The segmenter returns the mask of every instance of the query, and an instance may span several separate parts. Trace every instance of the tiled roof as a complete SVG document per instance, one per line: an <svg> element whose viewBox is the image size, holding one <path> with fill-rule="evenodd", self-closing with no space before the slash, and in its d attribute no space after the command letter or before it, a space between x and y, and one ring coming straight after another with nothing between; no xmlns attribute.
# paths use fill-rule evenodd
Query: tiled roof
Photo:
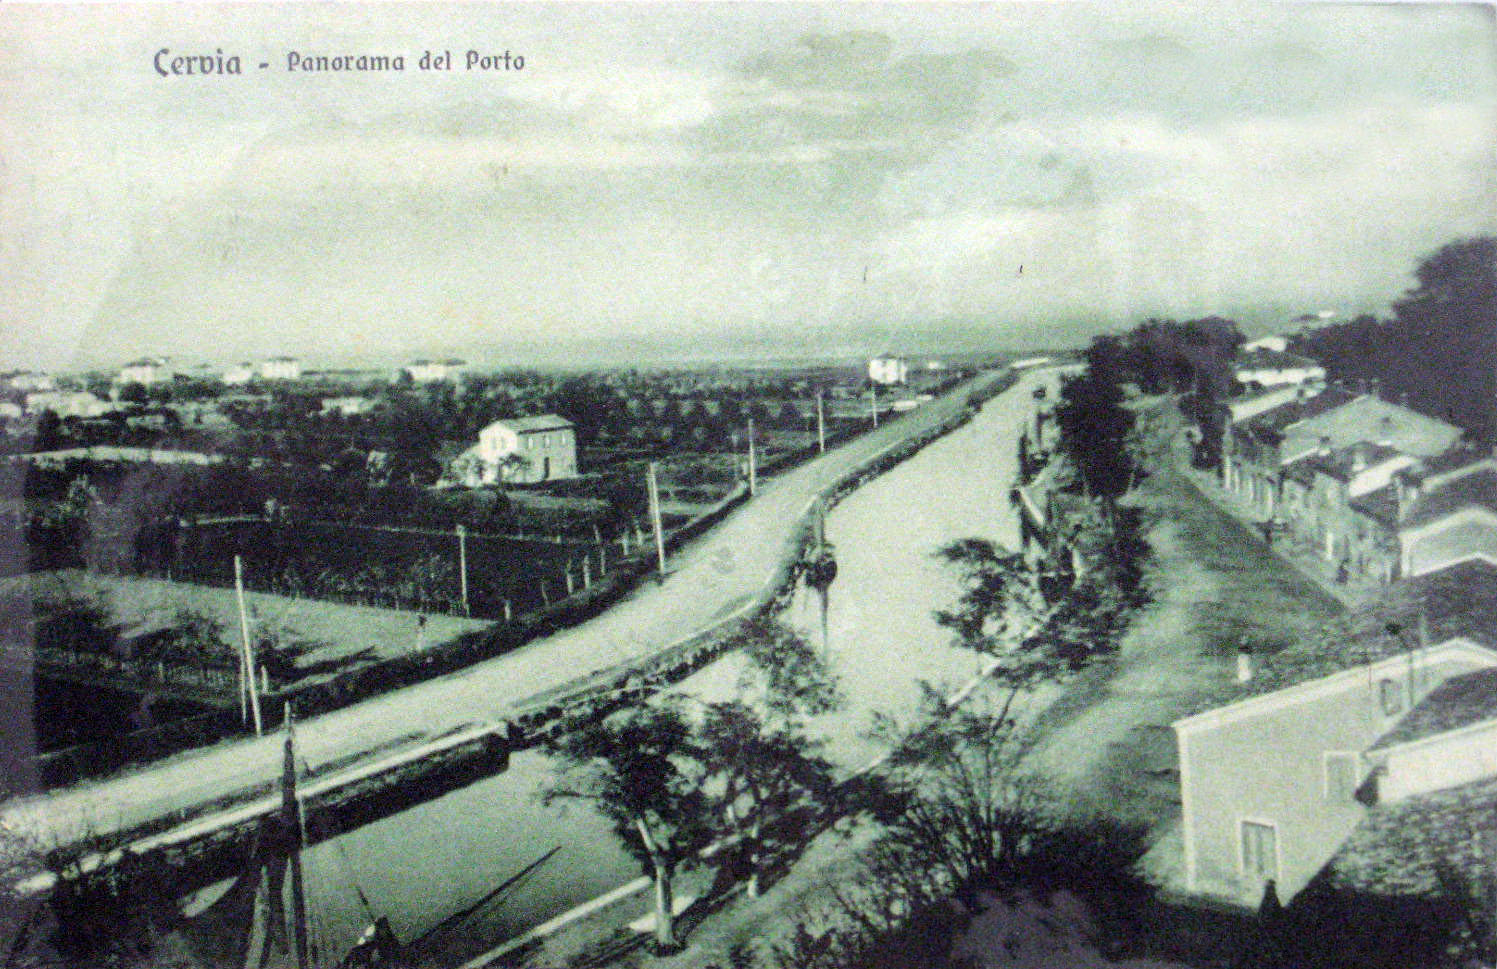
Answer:
<svg viewBox="0 0 1497 969"><path fill-rule="evenodd" d="M1469 879L1490 872L1491 860L1482 856L1482 835L1497 826L1497 777L1483 780L1374 807L1327 866L1333 883L1352 889L1385 896L1427 896L1441 891L1436 866L1447 865Z"/></svg>
<svg viewBox="0 0 1497 969"><path fill-rule="evenodd" d="M1497 667L1453 677L1440 685L1421 701L1393 728L1372 745L1371 750L1377 750L1437 735L1497 717Z"/></svg>
<svg viewBox="0 0 1497 969"><path fill-rule="evenodd" d="M1310 358L1261 346L1252 350L1239 351L1234 362L1235 367L1240 370L1285 369L1297 369L1319 367L1318 362Z"/></svg>
<svg viewBox="0 0 1497 969"><path fill-rule="evenodd" d="M492 423L505 426L519 433L526 433L550 430L570 429L575 426L571 421L554 414L539 415L539 416L504 419Z"/></svg>
<svg viewBox="0 0 1497 969"><path fill-rule="evenodd" d="M1485 508L1497 514L1497 470L1484 468L1479 471L1460 476L1433 488L1420 496L1404 516L1402 524L1406 527L1418 526L1450 515L1467 508Z"/></svg>
<svg viewBox="0 0 1497 969"><path fill-rule="evenodd" d="M1203 701L1197 712L1282 689L1402 654L1423 639L1432 646L1458 637L1497 650L1497 566L1476 559L1391 584L1378 604L1344 616L1327 625L1319 635L1257 657L1257 673L1247 684L1233 685L1228 693Z"/></svg>
<svg viewBox="0 0 1497 969"><path fill-rule="evenodd" d="M1350 499L1349 506L1355 511L1382 525L1395 528L1398 522L1399 506L1396 486L1388 485L1378 489Z"/></svg>
<svg viewBox="0 0 1497 969"><path fill-rule="evenodd" d="M1244 426L1257 434L1275 436L1285 427L1344 406L1357 399L1358 395L1344 388L1334 386L1304 400L1296 400L1264 412L1244 422Z"/></svg>

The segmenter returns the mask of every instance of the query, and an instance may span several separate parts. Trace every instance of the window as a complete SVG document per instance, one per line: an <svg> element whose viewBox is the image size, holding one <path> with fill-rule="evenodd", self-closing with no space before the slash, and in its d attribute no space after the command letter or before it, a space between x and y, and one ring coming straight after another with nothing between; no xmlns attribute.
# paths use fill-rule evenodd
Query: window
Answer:
<svg viewBox="0 0 1497 969"><path fill-rule="evenodd" d="M1241 827L1242 872L1246 885L1255 888L1260 887L1270 879L1278 880L1276 827L1270 823L1242 820Z"/></svg>
<svg viewBox="0 0 1497 969"><path fill-rule="evenodd" d="M1384 679L1379 682L1380 705L1385 716L1393 716L1402 712L1404 704L1404 691L1401 684L1391 679Z"/></svg>
<svg viewBox="0 0 1497 969"><path fill-rule="evenodd" d="M1323 788L1324 796L1327 803L1336 804L1349 804L1354 802L1358 779L1359 758L1355 752L1334 751L1324 753L1323 774L1324 781Z"/></svg>

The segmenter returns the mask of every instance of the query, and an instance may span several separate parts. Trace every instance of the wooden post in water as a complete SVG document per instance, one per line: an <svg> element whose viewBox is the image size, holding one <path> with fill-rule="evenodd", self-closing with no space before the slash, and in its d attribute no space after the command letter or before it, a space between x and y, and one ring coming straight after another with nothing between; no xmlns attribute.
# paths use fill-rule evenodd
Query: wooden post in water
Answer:
<svg viewBox="0 0 1497 969"><path fill-rule="evenodd" d="M650 462L648 466L647 484L650 514L652 519L657 552L659 573L663 577L666 572L666 564L665 551L663 540L663 528L661 514L656 462Z"/></svg>
<svg viewBox="0 0 1497 969"><path fill-rule="evenodd" d="M242 559L237 554L234 559L236 595L240 619L242 652L241 663L243 690L247 691L256 735L261 735L263 731L259 702L259 692L256 680L256 668L249 631L242 576ZM241 696L241 708L243 717L243 696Z"/></svg>

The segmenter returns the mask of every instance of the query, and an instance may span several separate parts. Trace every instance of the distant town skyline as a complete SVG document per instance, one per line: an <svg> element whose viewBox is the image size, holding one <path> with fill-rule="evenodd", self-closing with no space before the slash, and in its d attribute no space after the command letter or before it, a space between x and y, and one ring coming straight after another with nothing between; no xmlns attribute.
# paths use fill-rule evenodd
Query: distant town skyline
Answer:
<svg viewBox="0 0 1497 969"><path fill-rule="evenodd" d="M398 364L425 355L540 362L952 350L1058 345L1150 316L1230 315L1257 332L1307 312L1378 312L1410 285L1417 261L1451 240L1497 231L1497 87L1492 9L1457 5L1211 5L1208 9L787 3L718 5L195 5L8 7L0 11L0 102L15 124L0 154L0 364L62 371L116 366L139 355L169 355L189 366L293 354L319 366ZM325 57L402 56L404 70L289 70ZM241 74L162 75L174 56L202 58L211 71L238 57ZM453 52L451 71L420 70L426 50ZM467 69L467 50L492 59L488 69Z"/></svg>

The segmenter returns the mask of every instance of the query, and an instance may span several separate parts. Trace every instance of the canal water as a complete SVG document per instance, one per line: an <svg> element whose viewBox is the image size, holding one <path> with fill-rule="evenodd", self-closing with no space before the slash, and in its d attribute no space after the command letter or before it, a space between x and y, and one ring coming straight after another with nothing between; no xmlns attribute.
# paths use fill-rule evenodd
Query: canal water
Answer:
<svg viewBox="0 0 1497 969"><path fill-rule="evenodd" d="M975 420L849 496L828 515L827 533L839 560L839 574L830 594L830 656L847 702L842 709L814 724L836 761L853 768L880 751L864 735L875 710L905 718L916 708L920 680L953 685L969 678L983 665L977 655L953 645L931 613L952 603L960 590L954 575L933 554L944 543L963 537L984 537L1012 548L1018 533L1007 495L1014 478L1016 434L1033 409L1032 374L987 404ZM358 894L366 896L373 914L388 917L398 938L406 942L474 903L556 847L561 850L512 888L431 939L425 951L452 965L642 874L637 863L620 849L607 821L581 801L544 806L539 799L553 766L539 751L516 754L506 772L319 845L306 852L310 908L322 952L345 952L370 919ZM731 691L741 659L729 655L685 682L682 688L700 696ZM820 642L820 614L809 596L784 616L812 643Z"/></svg>

